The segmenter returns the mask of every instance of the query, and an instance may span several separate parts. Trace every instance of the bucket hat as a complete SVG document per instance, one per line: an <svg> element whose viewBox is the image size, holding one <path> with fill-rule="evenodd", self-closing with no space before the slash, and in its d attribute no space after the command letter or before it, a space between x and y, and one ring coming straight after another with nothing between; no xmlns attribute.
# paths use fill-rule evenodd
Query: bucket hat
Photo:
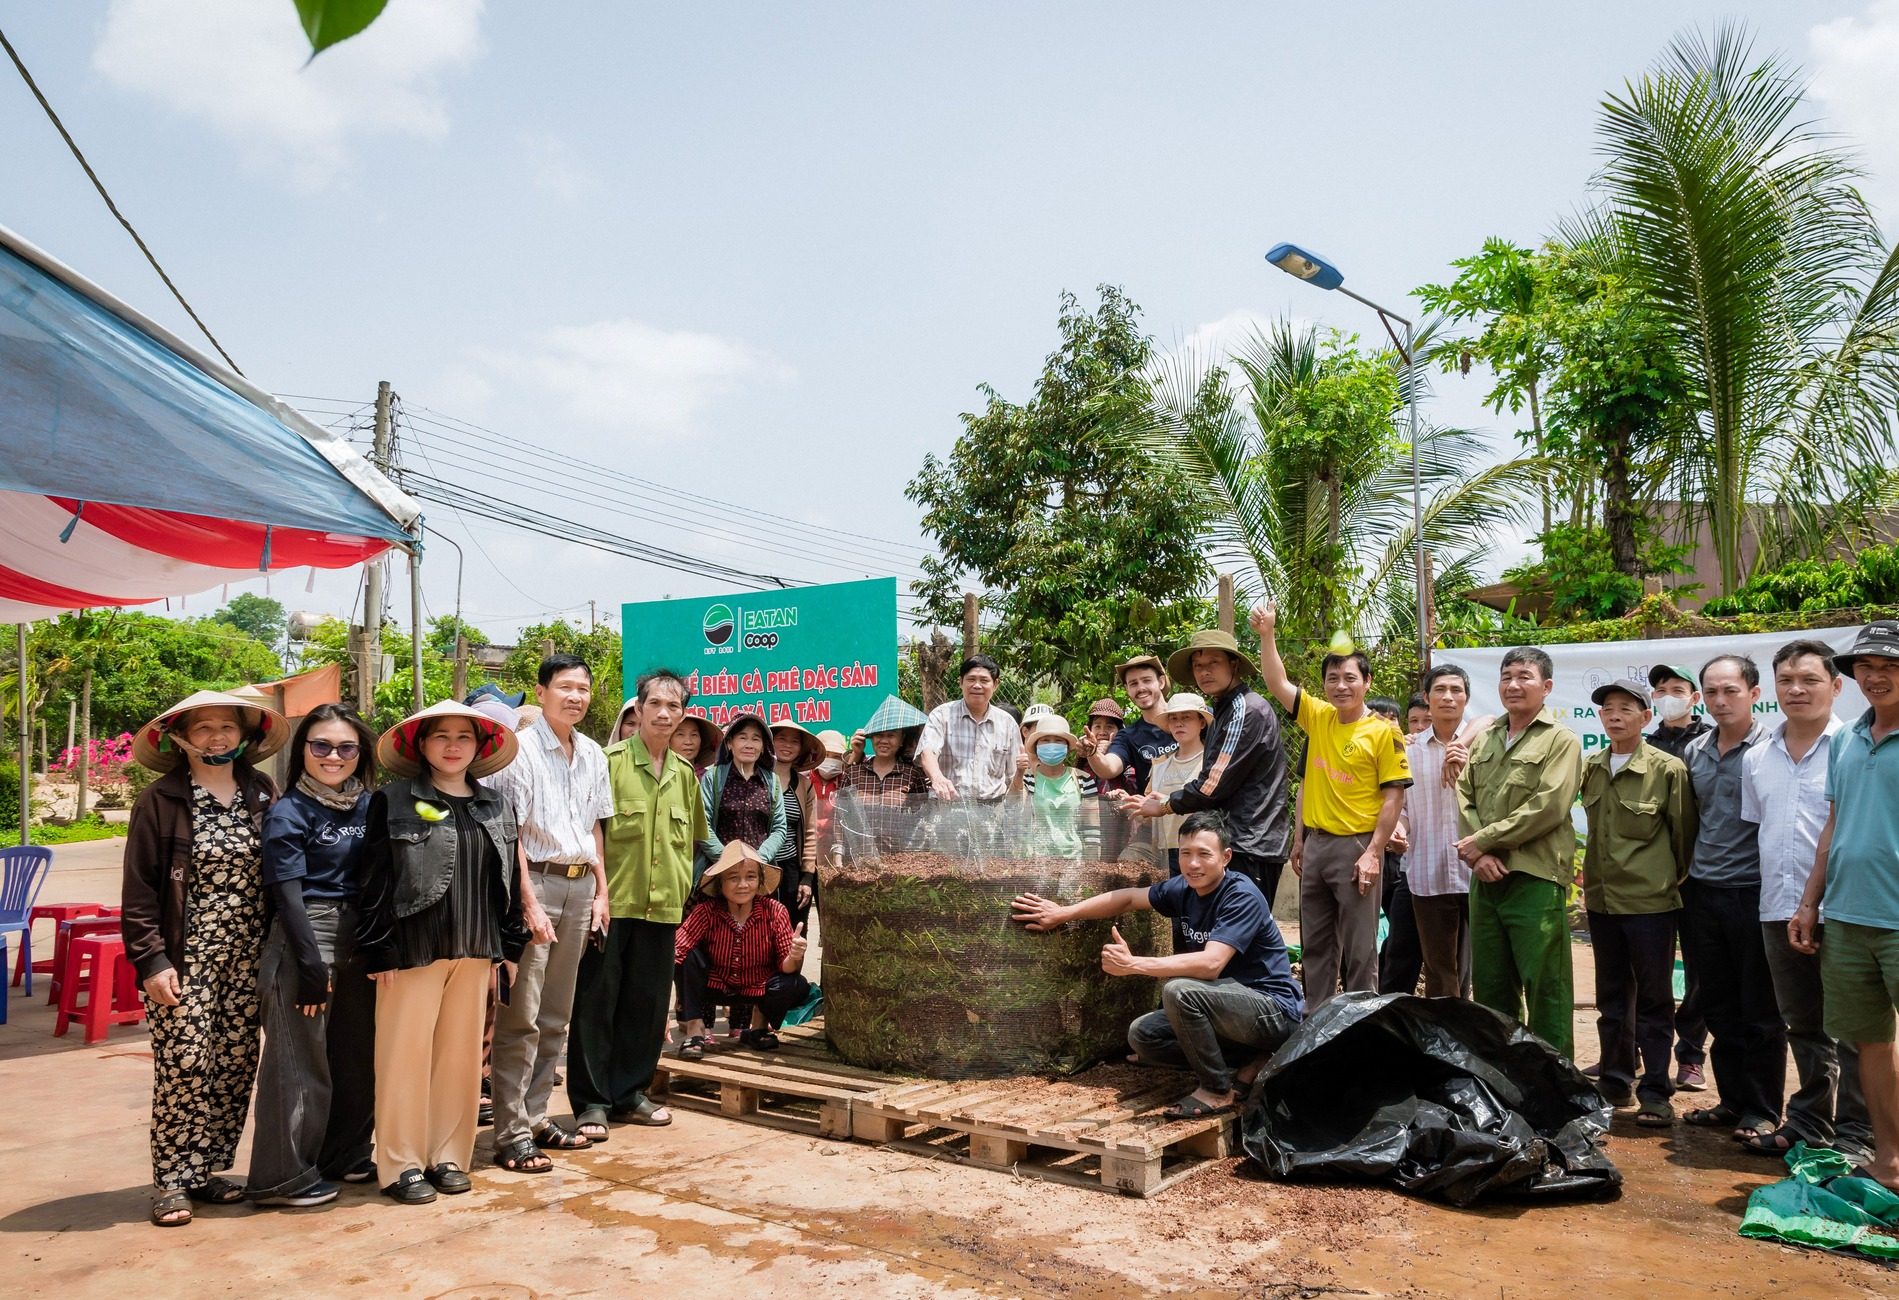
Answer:
<svg viewBox="0 0 1899 1300"><path fill-rule="evenodd" d="M505 704L511 708L518 709L525 703L527 696L526 691L510 693L503 691L496 683L488 682L474 688L462 701L473 708L481 698L493 698Z"/></svg>
<svg viewBox="0 0 1899 1300"><path fill-rule="evenodd" d="M1215 713L1200 694L1192 692L1181 692L1167 698L1163 706L1163 714L1185 713L1190 712L1200 714L1206 725L1210 726L1215 718Z"/></svg>
<svg viewBox="0 0 1899 1300"><path fill-rule="evenodd" d="M1091 720L1097 717L1105 717L1122 724L1126 721L1126 712L1119 703L1112 699L1104 697L1095 701L1088 710L1087 717Z"/></svg>
<svg viewBox="0 0 1899 1300"><path fill-rule="evenodd" d="M1835 667L1840 673L1850 676L1856 663L1861 657L1874 656L1899 660L1899 621L1883 620L1867 624L1848 652L1834 656Z"/></svg>
<svg viewBox="0 0 1899 1300"><path fill-rule="evenodd" d="M816 733L816 737L824 753L830 757L843 758L849 750L849 742L841 732L834 729L826 729Z"/></svg>
<svg viewBox="0 0 1899 1300"><path fill-rule="evenodd" d="M193 693L159 714L139 729L133 740L132 755L135 762L151 771L162 773L172 771L185 755L169 737L167 723L188 712L203 707L226 707L239 710L250 728L259 735L246 746L245 757L253 762L277 753L289 739L290 728L285 717L255 697L208 690Z"/></svg>
<svg viewBox="0 0 1899 1300"><path fill-rule="evenodd" d="M1259 675L1257 667L1241 650L1234 635L1215 629L1206 629L1194 633L1186 645L1173 653L1167 661L1168 675L1175 681L1184 685L1194 681L1191 670L1191 657L1194 652L1207 649L1224 651L1237 659L1243 676L1251 677Z"/></svg>
<svg viewBox="0 0 1899 1300"><path fill-rule="evenodd" d="M479 741L476 758L467 769L468 775L477 778L489 776L507 766L518 752L515 733L496 720L468 706L452 700L444 700L409 716L383 734L377 746L377 760L382 769L398 778L413 778L421 773L424 763L416 740L417 732L424 723L437 718L465 718L474 725Z"/></svg>
<svg viewBox="0 0 1899 1300"><path fill-rule="evenodd" d="M1058 739L1064 741L1072 752L1076 745L1076 738L1065 718L1058 713L1051 712L1033 719L1025 742L1032 746L1045 739Z"/></svg>
<svg viewBox="0 0 1899 1300"><path fill-rule="evenodd" d="M867 735L902 731L926 725L928 721L927 715L898 696L892 695L886 697L862 728L863 732Z"/></svg>
<svg viewBox="0 0 1899 1300"><path fill-rule="evenodd" d="M718 860L706 869L697 888L709 897L716 898L720 896L718 878L741 863L749 861L761 867L761 876L758 897L775 895L782 872L776 865L764 862L756 850L742 841L727 842Z"/></svg>
<svg viewBox="0 0 1899 1300"><path fill-rule="evenodd" d="M1139 654L1116 666L1114 670L1116 685L1125 686L1125 678L1128 672L1138 667L1147 667L1164 677L1169 676L1166 666L1158 656L1151 654Z"/></svg>

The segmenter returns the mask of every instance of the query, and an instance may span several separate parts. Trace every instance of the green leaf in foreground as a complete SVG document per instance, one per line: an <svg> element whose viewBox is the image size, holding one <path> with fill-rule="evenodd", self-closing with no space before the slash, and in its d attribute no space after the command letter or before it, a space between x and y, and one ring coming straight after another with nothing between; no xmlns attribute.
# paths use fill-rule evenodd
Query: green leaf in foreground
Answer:
<svg viewBox="0 0 1899 1300"><path fill-rule="evenodd" d="M382 13L388 0L295 0L301 22L312 47L312 57L326 49L363 31Z"/></svg>

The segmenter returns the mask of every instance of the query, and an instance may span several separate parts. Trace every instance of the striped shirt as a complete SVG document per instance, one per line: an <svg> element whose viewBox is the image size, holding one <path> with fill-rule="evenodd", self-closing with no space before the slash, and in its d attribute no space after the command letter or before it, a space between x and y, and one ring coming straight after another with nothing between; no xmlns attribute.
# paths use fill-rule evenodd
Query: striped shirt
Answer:
<svg viewBox="0 0 1899 1300"><path fill-rule="evenodd" d="M1405 856L1406 883L1413 896L1436 896L1466 894L1470 891L1470 868L1458 858L1455 846L1459 836L1457 789L1442 782L1447 747L1432 728L1407 739L1407 751L1413 783L1406 789L1404 811L1409 843Z"/></svg>
<svg viewBox="0 0 1899 1300"><path fill-rule="evenodd" d="M993 704L979 722L971 715L965 702L960 698L932 709L918 745L918 754L936 754L942 774L956 787L960 799L990 801L1002 798L1009 790L1021 744L1020 728L1014 719Z"/></svg>
<svg viewBox="0 0 1899 1300"><path fill-rule="evenodd" d="M795 936L788 910L773 897L761 896L754 901L742 928L736 924L723 900L708 899L698 902L687 914L675 934L675 963L681 961L701 944L707 947L711 968L708 986L714 990L748 998L761 998L770 979L788 956Z"/></svg>
<svg viewBox="0 0 1899 1300"><path fill-rule="evenodd" d="M517 758L492 778L514 812L523 854L529 863L591 863L595 861L594 828L599 822L615 815L605 755L599 745L576 730L572 734L573 753L570 759L544 718L520 734Z"/></svg>

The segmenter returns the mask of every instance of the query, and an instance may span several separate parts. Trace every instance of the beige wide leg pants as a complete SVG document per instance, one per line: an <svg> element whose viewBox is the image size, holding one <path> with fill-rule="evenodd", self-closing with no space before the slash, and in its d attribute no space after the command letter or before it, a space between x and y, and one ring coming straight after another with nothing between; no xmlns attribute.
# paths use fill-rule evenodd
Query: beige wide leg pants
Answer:
<svg viewBox="0 0 1899 1300"><path fill-rule="evenodd" d="M376 1079L375 1152L379 1182L387 1187L406 1169L426 1170L439 1163L454 1163L466 1172L471 1165L479 1110L484 1007L492 963L482 958L440 960L421 968L397 971L392 982L378 990L375 1056Z"/></svg>

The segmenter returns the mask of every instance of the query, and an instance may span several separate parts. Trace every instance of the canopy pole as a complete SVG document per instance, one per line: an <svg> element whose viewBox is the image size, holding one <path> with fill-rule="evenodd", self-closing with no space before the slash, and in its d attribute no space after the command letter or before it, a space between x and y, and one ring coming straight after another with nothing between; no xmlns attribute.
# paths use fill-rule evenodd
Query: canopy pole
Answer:
<svg viewBox="0 0 1899 1300"><path fill-rule="evenodd" d="M425 707L425 694L423 660L423 635L422 592L420 569L422 554L422 525L419 519L415 527L415 538L410 551L410 578L412 613L411 660L413 705L417 713Z"/></svg>
<svg viewBox="0 0 1899 1300"><path fill-rule="evenodd" d="M18 665L19 745L19 843L24 846L30 843L30 770L30 724L28 716L28 647L27 624L23 622L17 625ZM5 972L0 970L0 978L5 978Z"/></svg>

